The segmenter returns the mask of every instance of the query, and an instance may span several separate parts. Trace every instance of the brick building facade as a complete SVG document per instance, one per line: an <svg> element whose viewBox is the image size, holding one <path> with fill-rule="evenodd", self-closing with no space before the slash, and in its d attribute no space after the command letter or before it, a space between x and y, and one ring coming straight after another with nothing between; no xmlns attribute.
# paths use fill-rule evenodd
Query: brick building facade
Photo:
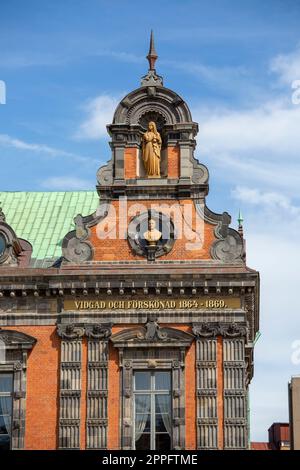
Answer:
<svg viewBox="0 0 300 470"><path fill-rule="evenodd" d="M217 214L208 209L205 202L208 191L208 169L194 157L198 125L193 120L188 106L180 96L166 87L154 67L156 54L152 38L148 58L150 67L139 88L128 94L117 106L112 123L108 126L112 156L108 163L98 170L96 191L65 193L1 193L2 209L0 219L0 446L18 449L248 449L248 387L253 374L253 348L259 320L259 274L247 267L242 227L236 230L230 227L231 218L227 213ZM160 159L160 177L148 177L143 166L141 139L150 121L154 121L162 139ZM161 235L159 241L148 243L145 236L151 218Z"/></svg>

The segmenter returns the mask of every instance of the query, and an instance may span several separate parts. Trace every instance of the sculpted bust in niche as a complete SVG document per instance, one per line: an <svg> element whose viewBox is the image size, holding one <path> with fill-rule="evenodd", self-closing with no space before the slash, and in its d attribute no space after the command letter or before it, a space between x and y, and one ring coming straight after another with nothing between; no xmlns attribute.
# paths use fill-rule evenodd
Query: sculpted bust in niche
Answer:
<svg viewBox="0 0 300 470"><path fill-rule="evenodd" d="M147 231L143 234L144 238L150 246L151 245L156 245L157 243L160 239L162 235L162 233L158 230L156 228L156 223L154 219L150 219L148 223L148 231Z"/></svg>

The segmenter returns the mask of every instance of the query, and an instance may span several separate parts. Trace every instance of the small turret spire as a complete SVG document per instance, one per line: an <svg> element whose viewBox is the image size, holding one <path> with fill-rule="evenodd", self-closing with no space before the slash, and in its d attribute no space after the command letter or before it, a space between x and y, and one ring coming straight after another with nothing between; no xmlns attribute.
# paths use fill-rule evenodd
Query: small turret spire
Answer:
<svg viewBox="0 0 300 470"><path fill-rule="evenodd" d="M149 70L155 70L155 63L158 57L158 56L155 49L154 41L154 37L153 30L151 30L150 39L150 43L149 52L146 58L148 58L147 59L149 63Z"/></svg>
<svg viewBox="0 0 300 470"><path fill-rule="evenodd" d="M241 210L239 208L238 220L237 218L238 224L239 229L242 229L243 228L243 224L244 220L242 216Z"/></svg>

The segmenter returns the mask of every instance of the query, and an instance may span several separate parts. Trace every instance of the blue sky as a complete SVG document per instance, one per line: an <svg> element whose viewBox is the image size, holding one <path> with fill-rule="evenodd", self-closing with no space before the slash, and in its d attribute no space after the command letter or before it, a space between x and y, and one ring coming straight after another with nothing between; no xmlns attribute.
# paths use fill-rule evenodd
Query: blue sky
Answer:
<svg viewBox="0 0 300 470"><path fill-rule="evenodd" d="M272 421L287 421L287 382L290 376L300 372L300 365L292 362L293 346L300 336L297 290L299 285L298 265L299 261L298 238L300 226L300 106L292 103L292 83L300 78L300 2L296 0L237 1L233 0L188 1L131 1L71 0L44 2L36 0L2 0L0 7L0 79L7 84L6 105L0 104L0 190L41 190L94 189L96 169L111 157L105 127L111 120L114 108L123 95L140 85L140 77L147 72L146 56L148 49L150 28L154 29L158 55L157 72L164 77L164 84L179 93L188 103L200 127L196 156L210 168L209 208L216 211L229 210L235 220L240 206L244 214L249 265L260 270L262 279L261 324L262 335L257 345L255 359L255 377L251 386L252 440L267 439L267 429Z"/></svg>

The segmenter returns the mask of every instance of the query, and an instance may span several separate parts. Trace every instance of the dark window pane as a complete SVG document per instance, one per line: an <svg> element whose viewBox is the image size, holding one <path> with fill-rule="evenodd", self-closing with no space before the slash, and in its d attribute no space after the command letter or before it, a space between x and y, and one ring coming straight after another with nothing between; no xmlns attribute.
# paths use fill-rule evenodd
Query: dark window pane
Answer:
<svg viewBox="0 0 300 470"><path fill-rule="evenodd" d="M155 389L158 390L170 390L171 386L171 377L170 372L156 372L155 375Z"/></svg>
<svg viewBox="0 0 300 470"><path fill-rule="evenodd" d="M0 450L9 450L10 448L10 436L6 434L0 434Z"/></svg>
<svg viewBox="0 0 300 470"><path fill-rule="evenodd" d="M0 393L6 392L7 393L12 393L13 381L13 375L11 374L0 373Z"/></svg>
<svg viewBox="0 0 300 470"><path fill-rule="evenodd" d="M136 445L136 450L149 450L150 448L150 434L142 434L138 440L136 442L135 447Z"/></svg>
<svg viewBox="0 0 300 470"><path fill-rule="evenodd" d="M6 247L6 243L4 238L2 234L0 234L0 257L4 252Z"/></svg>
<svg viewBox="0 0 300 470"><path fill-rule="evenodd" d="M168 432L165 425L167 422L168 416L166 415L156 414L156 432Z"/></svg>
<svg viewBox="0 0 300 470"><path fill-rule="evenodd" d="M150 413L150 395L142 394L136 394L135 397L135 412L138 413Z"/></svg>
<svg viewBox="0 0 300 470"><path fill-rule="evenodd" d="M170 395L168 394L163 394L161 395L156 395L155 397L156 409L156 413L163 413L170 414L171 412L170 399Z"/></svg>
<svg viewBox="0 0 300 470"><path fill-rule="evenodd" d="M3 434L10 434L11 420L11 416L9 415L0 415L0 435Z"/></svg>
<svg viewBox="0 0 300 470"><path fill-rule="evenodd" d="M13 414L12 413L12 397L8 396L1 396L0 394L0 415L4 415L4 416Z"/></svg>
<svg viewBox="0 0 300 470"><path fill-rule="evenodd" d="M156 450L161 450L165 451L166 450L170 450L171 446L171 442L170 435L168 434L156 434Z"/></svg>
<svg viewBox="0 0 300 470"><path fill-rule="evenodd" d="M151 427L151 423L150 414L146 415L146 414L141 413L136 415L135 421L136 435L138 435L142 432L150 432Z"/></svg>
<svg viewBox="0 0 300 470"><path fill-rule="evenodd" d="M151 374L150 372L142 371L140 372L135 372L134 376L135 378L135 390L150 390L151 386Z"/></svg>

